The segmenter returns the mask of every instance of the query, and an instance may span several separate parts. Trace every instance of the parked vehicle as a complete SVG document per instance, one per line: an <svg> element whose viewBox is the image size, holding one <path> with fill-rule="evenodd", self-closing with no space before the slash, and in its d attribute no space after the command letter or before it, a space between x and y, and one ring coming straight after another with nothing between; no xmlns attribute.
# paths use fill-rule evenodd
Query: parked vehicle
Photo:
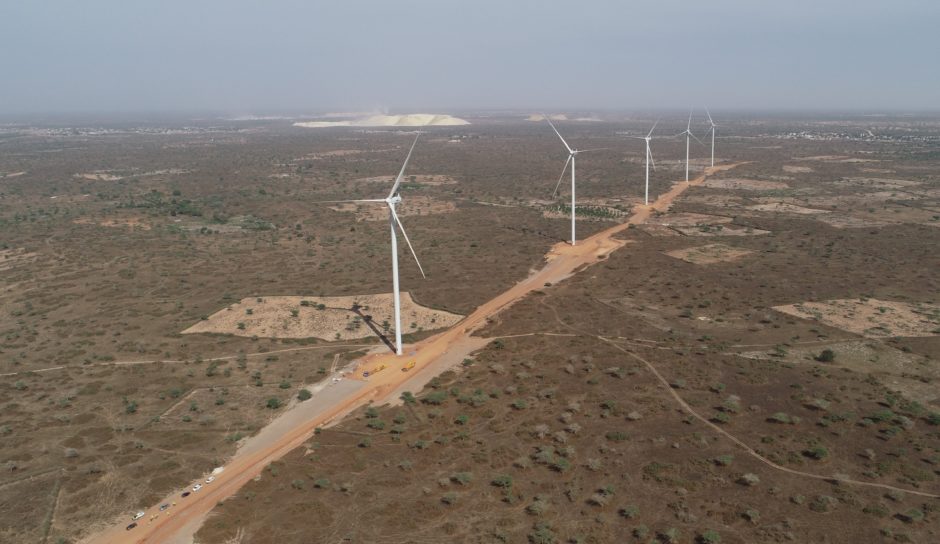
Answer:
<svg viewBox="0 0 940 544"><path fill-rule="evenodd" d="M126 527L127 532L128 531L133 529L138 526L137 525L137 524L138 523L134 522L130 524Z"/></svg>

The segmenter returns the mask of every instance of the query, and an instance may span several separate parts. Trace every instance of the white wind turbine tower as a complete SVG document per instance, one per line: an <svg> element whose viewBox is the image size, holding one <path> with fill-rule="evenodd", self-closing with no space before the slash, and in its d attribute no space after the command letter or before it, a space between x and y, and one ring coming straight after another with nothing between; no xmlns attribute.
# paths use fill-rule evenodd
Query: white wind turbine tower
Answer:
<svg viewBox="0 0 940 544"><path fill-rule="evenodd" d="M543 114L545 118L558 136L569 153L569 155L552 195L554 197L563 178L569 162L571 165L571 244L573 247L576 243L576 217L575 212L576 208L575 185L575 158L577 154L589 151L594 151L601 150L602 148L583 150L572 149L554 126L548 116Z"/></svg>
<svg viewBox="0 0 940 544"><path fill-rule="evenodd" d="M689 117L686 131L681 132L677 136L686 135L686 154L685 177L685 181L688 182L689 180L689 159L690 137L696 139L699 143L703 143L699 139L692 134L691 130L692 110L691 109Z"/></svg>
<svg viewBox="0 0 940 544"><path fill-rule="evenodd" d="M655 163L652 156L650 148L650 142L652 138L652 134L659 122L658 119L649 132L646 137L630 136L632 138L645 140L645 149L646 153L645 160L645 192L644 201L645 205L649 205L649 173L651 163L655 171Z"/></svg>
<svg viewBox="0 0 940 544"><path fill-rule="evenodd" d="M714 167L715 145L715 133L717 125L713 121L707 108L706 107L706 111L710 125L711 139L711 166Z"/></svg>
<svg viewBox="0 0 940 544"><path fill-rule="evenodd" d="M368 199L337 201L327 201L331 202L376 203L385 203L389 211L389 220L391 239L392 266L395 332L396 339L395 348L397 356L402 354L400 295L399 284L398 254L396 224L400 230L421 272L422 276L426 278L425 274L396 211L396 207L402 200L398 190L403 178L404 173L418 139L416 137L390 192L385 199Z"/></svg>

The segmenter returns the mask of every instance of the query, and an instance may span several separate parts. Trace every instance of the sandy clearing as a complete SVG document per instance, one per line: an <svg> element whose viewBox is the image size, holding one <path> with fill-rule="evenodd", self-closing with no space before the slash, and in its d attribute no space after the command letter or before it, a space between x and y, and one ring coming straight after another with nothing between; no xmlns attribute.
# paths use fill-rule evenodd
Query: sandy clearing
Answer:
<svg viewBox="0 0 940 544"><path fill-rule="evenodd" d="M392 115L374 115L346 120L332 121L320 121L298 122L293 123L294 127L309 128L352 127L412 127L435 126L457 126L471 124L463 119L448 115L420 114Z"/></svg>
<svg viewBox="0 0 940 544"><path fill-rule="evenodd" d="M455 202L440 200L427 196L409 196L400 203L396 210L398 216L415 216L451 213L457 210ZM389 213L385 205L375 205L380 203L368 203L364 204L354 203L343 203L328 207L330 209L339 212L356 214L357 221L387 221Z"/></svg>
<svg viewBox="0 0 940 544"><path fill-rule="evenodd" d="M34 261L38 256L38 254L34 252L29 252L24 248L12 248L10 249L0 249L0 271L9 270L19 265Z"/></svg>
<svg viewBox="0 0 940 544"><path fill-rule="evenodd" d="M818 215L817 219L833 227L841 229L881 227L891 224L886 222L874 219L865 219L849 215L835 214Z"/></svg>
<svg viewBox="0 0 940 544"><path fill-rule="evenodd" d="M331 391L337 392L335 398L325 400L317 413L298 418L298 423L265 427L263 440L257 440L258 450L250 453L239 451L212 485L178 505L172 516L158 518L154 524L139 527L130 533L124 530L125 520L115 521L115 525L85 540L89 543L128 544L190 542L200 523L216 504L236 493L241 486L261 472L266 465L304 443L317 427L338 419L369 400L381 403L390 401L395 393L404 387L416 391L415 385L428 378L423 374L424 369L473 347L472 334L498 314L531 292L565 279L580 269L605 260L608 254L627 243L613 237L635 224L644 223L653 212L667 210L675 199L689 187L701 184L709 174L734 168L737 163L708 169L705 174L687 183L679 183L649 206L638 207L629 222L614 226L579 242L575 247L562 242L552 247L542 268L482 305L452 328L405 348L405 357L398 357L385 350L367 356L356 362L358 379L339 382ZM363 381L361 377L361 370L374 368L383 364L390 368ZM417 364L411 372L401 372L402 365L412 360ZM158 512L155 506L144 512L150 514ZM355 383L365 384L356 388Z"/></svg>
<svg viewBox="0 0 940 544"><path fill-rule="evenodd" d="M844 185L858 187L864 187L882 189L897 189L913 187L921 185L921 182L909 180L898 179L880 178L853 177L851 178L844 178L831 183L838 185Z"/></svg>
<svg viewBox="0 0 940 544"><path fill-rule="evenodd" d="M752 251L716 243L702 246L699 246L665 252L668 256L682 260L692 264L697 264L701 265L734 261L753 253Z"/></svg>
<svg viewBox="0 0 940 544"><path fill-rule="evenodd" d="M393 331L393 298L391 293L365 295L328 297L279 296L259 297L248 297L213 314L183 331L182 334L213 333L249 337L255 336L267 338L307 338L312 337L328 340L351 340L377 336L377 330L386 335ZM408 292L401 292L403 334L449 327L460 321L463 316L418 305Z"/></svg>
<svg viewBox="0 0 940 544"><path fill-rule="evenodd" d="M835 299L821 302L809 302L778 306L773 308L783 313L806 319L811 319L836 328L871 338L881 338L897 336L908 337L926 337L940 335L940 305L930 304L912 304L901 302L872 299Z"/></svg>
<svg viewBox="0 0 940 544"><path fill-rule="evenodd" d="M781 213L787 213L805 215L812 215L817 214L830 213L830 211L804 207L784 202L772 202L774 203L759 204L744 207L751 210Z"/></svg>
<svg viewBox="0 0 940 544"><path fill-rule="evenodd" d="M741 190L751 190L755 191L784 189L789 188L788 184L783 182L777 181L760 180L736 178L731 178L727 179L715 179L707 180L704 184L705 187L718 189Z"/></svg>
<svg viewBox="0 0 940 544"><path fill-rule="evenodd" d="M783 165L783 171L787 173L809 173L814 172L814 168L804 166L788 165Z"/></svg>
<svg viewBox="0 0 940 544"><path fill-rule="evenodd" d="M87 217L83 217L71 221L75 224L84 225L95 225L112 228L139 228L145 230L149 230L152 228L150 224L146 223L139 217L116 218L97 220Z"/></svg>
<svg viewBox="0 0 940 544"><path fill-rule="evenodd" d="M684 212L682 213L670 213L652 216L647 222L647 224L654 225L660 225L674 227L696 226L722 224L733 222L733 217Z"/></svg>
<svg viewBox="0 0 940 544"><path fill-rule="evenodd" d="M671 227L684 236L704 237L723 236L752 236L769 234L770 231L748 227L732 225L719 225L681 226Z"/></svg>
<svg viewBox="0 0 940 544"><path fill-rule="evenodd" d="M20 171L18 172L14 172L0 173L0 179L5 179L18 177L26 174L28 172L24 171Z"/></svg>

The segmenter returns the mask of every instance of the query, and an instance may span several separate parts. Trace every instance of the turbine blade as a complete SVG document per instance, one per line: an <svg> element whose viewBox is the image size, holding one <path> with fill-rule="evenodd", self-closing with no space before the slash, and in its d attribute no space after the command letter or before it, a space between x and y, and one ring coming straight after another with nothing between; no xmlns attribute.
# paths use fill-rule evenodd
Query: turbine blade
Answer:
<svg viewBox="0 0 940 544"><path fill-rule="evenodd" d="M567 143L555 127L548 116L545 116L546 119L555 132L561 140L565 146L567 150L572 154L573 150Z"/></svg>
<svg viewBox="0 0 940 544"><path fill-rule="evenodd" d="M420 134L416 136L416 137L407 155L399 174L394 183L393 187L388 196L390 198L395 195L400 185L403 178L404 173Z"/></svg>
<svg viewBox="0 0 940 544"><path fill-rule="evenodd" d="M422 275L422 277L426 279L426 276L414 250L412 245L402 224L393 206L390 204L388 205L390 213L397 224L414 258Z"/></svg>
<svg viewBox="0 0 940 544"><path fill-rule="evenodd" d="M697 137L694 134L690 132L689 131L689 135L694 139L700 144L704 146L705 144Z"/></svg>
<svg viewBox="0 0 940 544"><path fill-rule="evenodd" d="M354 200L337 200L317 201L313 202L314 204L331 203L355 203L378 202L385 202L385 199L358 199Z"/></svg>
<svg viewBox="0 0 940 544"><path fill-rule="evenodd" d="M564 177L567 167L573 157L570 153L568 157L564 166L561 174L552 193L553 198L556 194L561 182Z"/></svg>
<svg viewBox="0 0 940 544"><path fill-rule="evenodd" d="M692 115L693 111L691 107L690 109L690 113L689 115L687 127L687 131L690 131L691 125Z"/></svg>
<svg viewBox="0 0 940 544"><path fill-rule="evenodd" d="M658 124L659 120L659 118L654 124L647 136L648 137L650 137Z"/></svg>
<svg viewBox="0 0 940 544"><path fill-rule="evenodd" d="M708 118L709 122L713 127L715 125L709 111L707 107L706 108L705 107Z"/></svg>
<svg viewBox="0 0 940 544"><path fill-rule="evenodd" d="M581 153L597 151L606 150L610 149L608 148L590 148L592 149L578 150L579 155Z"/></svg>
<svg viewBox="0 0 940 544"><path fill-rule="evenodd" d="M654 162L652 151L651 153L651 149L648 150L650 162L655 172L656 168L655 161Z"/></svg>

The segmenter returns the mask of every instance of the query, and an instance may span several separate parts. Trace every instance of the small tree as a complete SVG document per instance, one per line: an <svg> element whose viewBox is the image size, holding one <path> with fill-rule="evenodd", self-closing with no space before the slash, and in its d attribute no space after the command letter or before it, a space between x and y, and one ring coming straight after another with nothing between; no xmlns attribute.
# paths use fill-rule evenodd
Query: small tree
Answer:
<svg viewBox="0 0 940 544"><path fill-rule="evenodd" d="M306 401L312 397L312 395L309 390L308 390L304 388L298 392L297 396L298 400L302 401Z"/></svg>
<svg viewBox="0 0 940 544"><path fill-rule="evenodd" d="M274 397L268 399L266 403L266 407L270 409L278 409L281 405L281 404L280 400Z"/></svg>
<svg viewBox="0 0 940 544"><path fill-rule="evenodd" d="M835 358L835 354L833 350L829 349L824 349L816 358L817 361L822 362L833 362Z"/></svg>

